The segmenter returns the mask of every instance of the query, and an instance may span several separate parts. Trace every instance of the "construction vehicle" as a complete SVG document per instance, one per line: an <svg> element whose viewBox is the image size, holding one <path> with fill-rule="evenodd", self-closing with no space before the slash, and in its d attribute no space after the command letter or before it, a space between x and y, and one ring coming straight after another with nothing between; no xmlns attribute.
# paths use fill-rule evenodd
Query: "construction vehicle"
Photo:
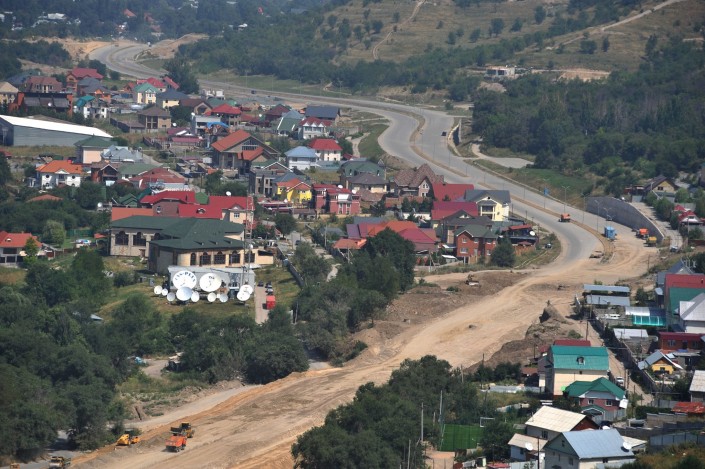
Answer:
<svg viewBox="0 0 705 469"><path fill-rule="evenodd" d="M645 228L640 228L637 232L637 237L644 239L647 239L649 236L649 230Z"/></svg>
<svg viewBox="0 0 705 469"><path fill-rule="evenodd" d="M181 422L179 427L171 427L171 431L172 435L176 435L185 436L188 438L192 438L195 433L195 428L188 422Z"/></svg>
<svg viewBox="0 0 705 469"><path fill-rule="evenodd" d="M655 246L658 242L656 236L649 236L646 240L646 245L649 246Z"/></svg>
<svg viewBox="0 0 705 469"><path fill-rule="evenodd" d="M172 435L166 442L166 449L169 451L173 451L178 452L185 449L187 442L188 438L183 435Z"/></svg>
<svg viewBox="0 0 705 469"><path fill-rule="evenodd" d="M571 222L571 218L570 214L566 213L563 213L560 215L559 222Z"/></svg>
<svg viewBox="0 0 705 469"><path fill-rule="evenodd" d="M67 458L62 456L52 456L49 463L49 469L57 468L62 469L68 468L71 464L71 458Z"/></svg>
<svg viewBox="0 0 705 469"><path fill-rule="evenodd" d="M139 436L135 435L133 430L126 430L126 432L120 436L116 442L116 446L130 446L138 443L141 441Z"/></svg>
<svg viewBox="0 0 705 469"><path fill-rule="evenodd" d="M11 468L9 469L20 469L20 464L18 463L11 463L9 467Z"/></svg>

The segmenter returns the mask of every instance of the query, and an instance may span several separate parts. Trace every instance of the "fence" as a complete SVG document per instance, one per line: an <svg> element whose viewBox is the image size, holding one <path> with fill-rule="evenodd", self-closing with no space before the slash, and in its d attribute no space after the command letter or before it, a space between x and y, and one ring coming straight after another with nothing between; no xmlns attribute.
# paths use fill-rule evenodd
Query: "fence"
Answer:
<svg viewBox="0 0 705 469"><path fill-rule="evenodd" d="M649 438L650 450L660 450L666 447L686 443L694 443L698 445L705 445L705 435L689 433L678 433L674 434L653 436Z"/></svg>
<svg viewBox="0 0 705 469"><path fill-rule="evenodd" d="M586 199L586 210L589 212L629 227L635 230L642 228L646 228L655 235L659 243L663 242L664 236L659 227L637 209L630 204L622 200L608 197L590 197Z"/></svg>
<svg viewBox="0 0 705 469"><path fill-rule="evenodd" d="M287 266L289 271L295 279L297 282L299 286L303 288L304 284L304 280L303 279L296 269L291 261L289 261Z"/></svg>

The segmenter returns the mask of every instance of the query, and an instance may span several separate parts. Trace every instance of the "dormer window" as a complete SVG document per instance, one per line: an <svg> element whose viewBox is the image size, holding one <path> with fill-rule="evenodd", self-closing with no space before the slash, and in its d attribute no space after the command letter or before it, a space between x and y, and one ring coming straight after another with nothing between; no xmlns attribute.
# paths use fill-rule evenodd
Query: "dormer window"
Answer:
<svg viewBox="0 0 705 469"><path fill-rule="evenodd" d="M585 364L585 360L584 357L580 356L577 359L577 364L579 365L583 365Z"/></svg>

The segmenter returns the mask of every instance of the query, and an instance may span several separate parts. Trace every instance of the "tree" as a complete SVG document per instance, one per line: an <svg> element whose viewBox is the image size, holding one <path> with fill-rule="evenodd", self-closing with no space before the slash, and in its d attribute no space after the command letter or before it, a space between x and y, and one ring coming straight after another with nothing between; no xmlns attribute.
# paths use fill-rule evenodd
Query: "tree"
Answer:
<svg viewBox="0 0 705 469"><path fill-rule="evenodd" d="M491 24L489 30L490 36L494 35L497 36L501 34L504 28L505 24L503 19L499 18L494 18L491 20Z"/></svg>
<svg viewBox="0 0 705 469"><path fill-rule="evenodd" d="M470 41L473 42L473 43L478 41L481 36L482 33L480 28L475 28L471 33L469 37Z"/></svg>
<svg viewBox="0 0 705 469"><path fill-rule="evenodd" d="M597 45L595 41L586 39L581 41L580 46L580 52L584 54L594 54L594 53L597 49Z"/></svg>
<svg viewBox="0 0 705 469"><path fill-rule="evenodd" d="M62 246L66 239L66 231L64 227L63 223L55 220L48 220L45 224L42 236L42 239L45 243L60 247Z"/></svg>
<svg viewBox="0 0 705 469"><path fill-rule="evenodd" d="M301 342L291 334L272 334L264 337L255 345L247 360L246 376L252 383L265 384L283 378L294 372L306 371L308 367L308 361Z"/></svg>
<svg viewBox="0 0 705 469"><path fill-rule="evenodd" d="M411 287L414 281L415 253L414 245L410 241L403 238L398 234L388 228L369 239L364 248L373 262L386 258L390 261L392 266L399 274L399 288L404 291Z"/></svg>
<svg viewBox="0 0 705 469"><path fill-rule="evenodd" d="M509 447L507 443L512 437L514 433L513 426L509 423L502 420L500 416L496 418L488 421L484 428L480 440L480 444L485 454L490 456L493 460L503 459L509 457Z"/></svg>
<svg viewBox="0 0 705 469"><path fill-rule="evenodd" d="M303 277L305 285L314 285L325 281L331 269L330 264L324 259L316 253L312 246L308 243L301 243L296 249L292 261L296 267L299 273Z"/></svg>
<svg viewBox="0 0 705 469"><path fill-rule="evenodd" d="M371 24L372 30L373 30L375 34L379 34L384 25L384 23L382 21L378 20L373 20Z"/></svg>
<svg viewBox="0 0 705 469"><path fill-rule="evenodd" d="M27 255L23 259L23 263L28 266L36 262L37 260L37 255L39 251L39 247L37 243L34 239L35 238L29 237L26 242L23 249Z"/></svg>
<svg viewBox="0 0 705 469"><path fill-rule="evenodd" d="M609 50L610 44L609 38L606 36L605 36L602 41L602 50L603 52L607 52Z"/></svg>
<svg viewBox="0 0 705 469"><path fill-rule="evenodd" d="M491 257L491 264L501 267L511 267L514 265L516 258L516 254L509 238L500 238L500 239L496 247L492 252Z"/></svg>
<svg viewBox="0 0 705 469"><path fill-rule="evenodd" d="M546 13L545 9L541 4L534 9L534 18L537 24L541 24L545 19L546 17Z"/></svg>
<svg viewBox="0 0 705 469"><path fill-rule="evenodd" d="M105 267L102 258L98 252L93 249L83 248L78 251L71 264L69 273L77 286L77 292L81 297L93 300L97 304L102 304L111 290L112 282L105 274Z"/></svg>
<svg viewBox="0 0 705 469"><path fill-rule="evenodd" d="M191 120L191 114L193 110L191 107L179 105L177 106L171 106L169 109L170 115L171 113L172 122L176 123L176 125L181 126L189 124Z"/></svg>
<svg viewBox="0 0 705 469"><path fill-rule="evenodd" d="M198 82L194 73L193 68L186 60L183 56L178 56L171 59L164 64L164 68L168 73L170 78L180 85L179 90L184 93L197 93L199 90Z"/></svg>
<svg viewBox="0 0 705 469"><path fill-rule="evenodd" d="M104 194L104 187L100 184L89 181L83 181L81 185L76 190L75 199L81 208L88 210L95 210L98 203L103 201L105 197Z"/></svg>
<svg viewBox="0 0 705 469"><path fill-rule="evenodd" d="M296 222L295 218L291 215L287 213L278 213L275 217L275 224L278 230L285 236L289 235L296 227Z"/></svg>
<svg viewBox="0 0 705 469"><path fill-rule="evenodd" d="M510 29L511 32L520 32L523 26L523 22L520 18L516 18Z"/></svg>

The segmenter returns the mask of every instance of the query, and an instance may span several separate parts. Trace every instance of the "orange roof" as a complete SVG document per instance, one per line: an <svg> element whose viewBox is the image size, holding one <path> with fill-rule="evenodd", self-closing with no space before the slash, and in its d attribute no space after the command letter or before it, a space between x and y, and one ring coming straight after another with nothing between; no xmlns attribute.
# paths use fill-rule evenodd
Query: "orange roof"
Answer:
<svg viewBox="0 0 705 469"><path fill-rule="evenodd" d="M260 146L253 150L243 150L242 155L242 159L246 161L253 161L263 154L264 149Z"/></svg>
<svg viewBox="0 0 705 469"><path fill-rule="evenodd" d="M119 207L113 207L111 213L111 221L116 221L125 218L138 215L147 216L153 216L153 210L150 208L141 208Z"/></svg>
<svg viewBox="0 0 705 469"><path fill-rule="evenodd" d="M44 194L39 196L26 200L28 201L26 202L48 201L59 201L63 200L62 198L48 194Z"/></svg>
<svg viewBox="0 0 705 469"><path fill-rule="evenodd" d="M701 415L705 414L705 404L701 402L679 402L675 404L672 410L674 413L678 413L697 414Z"/></svg>
<svg viewBox="0 0 705 469"><path fill-rule="evenodd" d="M37 243L37 247L41 245L37 237L32 235L31 233L12 233L4 231L0 231L0 248L23 248L29 239L32 238Z"/></svg>
<svg viewBox="0 0 705 469"><path fill-rule="evenodd" d="M56 173L62 171L66 172L70 174L82 174L82 166L78 164L71 163L70 161L58 160L54 160L36 169L41 173Z"/></svg>
<svg viewBox="0 0 705 469"><path fill-rule="evenodd" d="M367 239L357 240L345 238L341 238L334 243L333 247L337 249L351 250L349 249L358 250L365 246Z"/></svg>
<svg viewBox="0 0 705 469"><path fill-rule="evenodd" d="M403 220L392 220L392 221L381 223L373 226L369 228L368 233L369 236L374 236L380 232L387 228L397 233L401 233L403 231L407 229L418 229L418 226L414 222Z"/></svg>
<svg viewBox="0 0 705 469"><path fill-rule="evenodd" d="M227 136L218 140L212 144L212 148L220 152L223 152L244 141L251 136L249 133L243 130L238 130L231 133Z"/></svg>

